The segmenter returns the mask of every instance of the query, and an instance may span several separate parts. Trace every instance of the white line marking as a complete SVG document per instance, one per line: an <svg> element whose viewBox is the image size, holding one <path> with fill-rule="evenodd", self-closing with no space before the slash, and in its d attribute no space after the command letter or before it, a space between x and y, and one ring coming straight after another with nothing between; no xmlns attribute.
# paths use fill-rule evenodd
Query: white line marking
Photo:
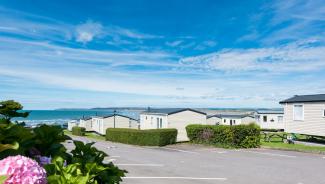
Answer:
<svg viewBox="0 0 325 184"><path fill-rule="evenodd" d="M325 159L325 157L321 157L324 159Z"/></svg>
<svg viewBox="0 0 325 184"><path fill-rule="evenodd" d="M288 155L280 154L271 153L265 152L250 151L244 151L242 152L247 152L252 153L265 155L274 156L285 157L292 158L296 158L297 156Z"/></svg>
<svg viewBox="0 0 325 184"><path fill-rule="evenodd" d="M227 153L227 151L212 151L210 152L222 154Z"/></svg>
<svg viewBox="0 0 325 184"><path fill-rule="evenodd" d="M153 167L162 167L165 165L161 164L115 164L113 165L122 166L143 166L146 167L144 166Z"/></svg>
<svg viewBox="0 0 325 184"><path fill-rule="evenodd" d="M200 153L189 151L184 150L169 148L160 148L162 149L171 150L185 153L195 154L199 154Z"/></svg>
<svg viewBox="0 0 325 184"><path fill-rule="evenodd" d="M223 180L223 181L228 179L226 178L204 178L188 177L135 177L129 176L131 177L122 177L125 179L174 179L189 180Z"/></svg>
<svg viewBox="0 0 325 184"><path fill-rule="evenodd" d="M116 159L109 159L106 161L111 162L116 161Z"/></svg>

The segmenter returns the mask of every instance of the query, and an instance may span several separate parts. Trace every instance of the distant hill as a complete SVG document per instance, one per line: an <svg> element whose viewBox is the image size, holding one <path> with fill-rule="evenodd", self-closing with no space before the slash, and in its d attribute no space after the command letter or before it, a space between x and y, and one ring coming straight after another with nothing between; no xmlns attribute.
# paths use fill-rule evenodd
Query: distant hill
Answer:
<svg viewBox="0 0 325 184"><path fill-rule="evenodd" d="M86 110L93 111L91 110L97 111L101 111L106 110L110 111L117 110L144 110L148 108L138 107L97 107L93 108L59 108L54 110L61 110L65 111L63 110L70 111L79 111L77 110L84 111L88 111Z"/></svg>

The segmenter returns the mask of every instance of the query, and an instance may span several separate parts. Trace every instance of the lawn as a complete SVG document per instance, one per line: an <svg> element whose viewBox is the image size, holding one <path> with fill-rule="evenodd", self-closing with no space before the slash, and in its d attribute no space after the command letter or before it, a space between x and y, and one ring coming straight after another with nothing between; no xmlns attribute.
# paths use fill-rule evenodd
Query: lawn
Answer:
<svg viewBox="0 0 325 184"><path fill-rule="evenodd" d="M289 150L305 152L321 153L325 153L325 147L321 146L314 146L299 144L291 144L283 143L281 138L275 137L271 138L270 142L268 142L264 141L263 136L261 136L261 147L264 148L278 149L285 150ZM307 140L306 136L302 135L297 135L298 140L307 141ZM282 135L285 133L278 133L276 134Z"/></svg>
<svg viewBox="0 0 325 184"><path fill-rule="evenodd" d="M85 135L85 137L86 137L99 140L105 140L105 137L94 133L87 132ZM70 131L66 130L64 130L64 133L67 135L72 135L72 133Z"/></svg>

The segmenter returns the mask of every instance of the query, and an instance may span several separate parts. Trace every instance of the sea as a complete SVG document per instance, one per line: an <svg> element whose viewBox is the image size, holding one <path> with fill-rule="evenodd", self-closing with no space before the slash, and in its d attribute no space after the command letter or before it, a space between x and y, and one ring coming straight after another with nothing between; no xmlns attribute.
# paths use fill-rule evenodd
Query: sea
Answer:
<svg viewBox="0 0 325 184"><path fill-rule="evenodd" d="M102 109L98 110L25 110L22 112L30 112L29 116L26 118L16 118L12 121L25 122L27 126L32 126L40 124L50 124L63 125L72 120L76 120L84 117L99 116L111 115L115 113L118 114L125 115L131 117L135 119L139 119L139 115L140 111L123 109L119 110L114 110L110 109L100 110Z"/></svg>
<svg viewBox="0 0 325 184"><path fill-rule="evenodd" d="M27 118L16 118L12 120L20 122L25 122L27 126L33 126L41 124L47 124L66 125L69 121L73 120L77 120L84 117L99 116L111 115L115 113L123 115L128 116L135 119L139 119L141 112L146 109L136 108L129 108L107 109L97 109L84 109L80 110L72 109L45 110L24 110L24 112L31 112ZM231 112L231 111L236 112L241 111L245 112L249 111L251 112L257 109L233 109L227 108L209 108L202 111L206 112L211 111L212 113L228 111ZM276 108L272 110L277 110Z"/></svg>

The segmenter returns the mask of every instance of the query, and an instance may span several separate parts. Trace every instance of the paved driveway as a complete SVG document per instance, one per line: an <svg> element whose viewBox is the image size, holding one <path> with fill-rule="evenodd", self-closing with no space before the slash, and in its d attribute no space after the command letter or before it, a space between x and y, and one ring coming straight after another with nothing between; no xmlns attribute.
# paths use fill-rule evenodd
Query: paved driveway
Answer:
<svg viewBox="0 0 325 184"><path fill-rule="evenodd" d="M236 150L231 150L193 145L186 144L174 145L160 148L156 147L142 147L102 141L98 141L95 145L97 148L104 151L111 156L106 161L110 161L129 172L124 179L124 183L136 184L140 183L149 184L163 183L174 184L185 183L183 184L211 183L240 184L325 184L325 155L311 154L285 151L281 151L262 149ZM87 138L74 137L85 142L92 141ZM72 146L72 143L66 144Z"/></svg>

